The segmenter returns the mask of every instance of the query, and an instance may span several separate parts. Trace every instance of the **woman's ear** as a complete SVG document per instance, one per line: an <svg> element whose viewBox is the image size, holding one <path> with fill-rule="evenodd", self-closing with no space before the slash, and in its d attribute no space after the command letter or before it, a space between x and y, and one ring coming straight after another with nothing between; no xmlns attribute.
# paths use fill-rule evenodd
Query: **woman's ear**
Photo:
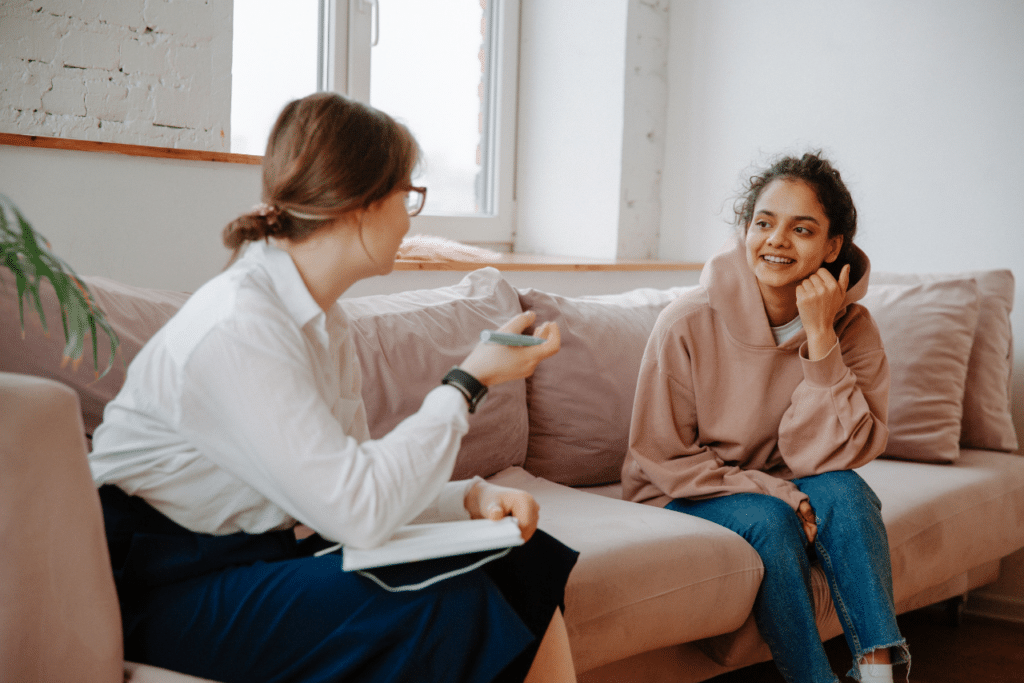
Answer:
<svg viewBox="0 0 1024 683"><path fill-rule="evenodd" d="M829 252L824 262L832 263L837 259L841 251L844 239L844 235L838 235L829 239Z"/></svg>

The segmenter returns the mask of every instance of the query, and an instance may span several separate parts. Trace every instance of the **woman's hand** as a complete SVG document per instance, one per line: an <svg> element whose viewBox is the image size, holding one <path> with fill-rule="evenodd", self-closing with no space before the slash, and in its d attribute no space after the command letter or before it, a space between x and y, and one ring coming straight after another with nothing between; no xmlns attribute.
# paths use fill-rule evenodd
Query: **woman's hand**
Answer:
<svg viewBox="0 0 1024 683"><path fill-rule="evenodd" d="M518 520L522 537L526 542L531 538L537 527L539 512L539 505L530 493L521 490L503 487L480 480L475 483L465 495L464 506L473 519L488 518L496 521L508 516L513 516Z"/></svg>
<svg viewBox="0 0 1024 683"><path fill-rule="evenodd" d="M478 344L470 354L459 366L464 371L472 375L483 384L489 387L506 381L520 379L530 376L535 370L540 361L556 353L560 347L560 332L556 323L546 322L535 329L533 336L547 340L543 344L523 347L511 347L485 342ZM504 332L520 333L534 322L536 314L530 310L514 317L498 329Z"/></svg>
<svg viewBox="0 0 1024 683"><path fill-rule="evenodd" d="M825 357L838 340L834 330L835 316L843 305L849 284L850 265L846 264L842 268L838 282L826 268L822 267L799 284L796 289L797 308L808 339L808 356L810 360L819 360Z"/></svg>
<svg viewBox="0 0 1024 683"><path fill-rule="evenodd" d="M816 516L814 511L808 500L804 499L800 504L796 512L802 524L809 543L814 543L817 532L817 527Z"/></svg>

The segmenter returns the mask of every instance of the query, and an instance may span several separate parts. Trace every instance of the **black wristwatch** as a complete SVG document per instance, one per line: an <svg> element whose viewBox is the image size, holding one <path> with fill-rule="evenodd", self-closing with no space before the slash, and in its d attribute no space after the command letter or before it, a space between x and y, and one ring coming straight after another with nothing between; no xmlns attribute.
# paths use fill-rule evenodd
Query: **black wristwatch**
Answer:
<svg viewBox="0 0 1024 683"><path fill-rule="evenodd" d="M469 413L474 413L476 409L484 399L489 389L470 374L455 366L446 374L442 380L442 384L446 384L457 388L464 396L469 406Z"/></svg>

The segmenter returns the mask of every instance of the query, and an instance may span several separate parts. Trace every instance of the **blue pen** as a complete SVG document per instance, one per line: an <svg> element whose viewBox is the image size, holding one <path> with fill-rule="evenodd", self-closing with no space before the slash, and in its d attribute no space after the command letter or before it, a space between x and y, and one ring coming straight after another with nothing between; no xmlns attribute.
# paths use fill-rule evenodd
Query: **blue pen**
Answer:
<svg viewBox="0 0 1024 683"><path fill-rule="evenodd" d="M542 344L545 340L537 337L526 335L502 332L490 330L483 330L480 335L481 342L497 343L507 346L530 346Z"/></svg>

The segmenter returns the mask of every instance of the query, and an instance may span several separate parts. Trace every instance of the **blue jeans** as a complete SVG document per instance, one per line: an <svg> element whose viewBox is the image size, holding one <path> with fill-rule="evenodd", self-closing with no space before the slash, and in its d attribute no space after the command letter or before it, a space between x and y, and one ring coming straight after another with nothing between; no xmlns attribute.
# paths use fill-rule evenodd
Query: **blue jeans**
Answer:
<svg viewBox="0 0 1024 683"><path fill-rule="evenodd" d="M818 533L813 548L828 580L832 599L855 663L848 675L860 681L857 663L865 654L881 648L891 648L893 664L909 661L908 649L896 623L888 541L880 513L881 502L856 471L838 471L792 480L808 496L817 518ZM754 604L754 618L781 674L790 683L833 683L838 680L832 671L816 626L807 539L800 520L788 503L769 495L744 493L704 500L675 499L665 507L712 521L739 533L758 553L766 570Z"/></svg>

